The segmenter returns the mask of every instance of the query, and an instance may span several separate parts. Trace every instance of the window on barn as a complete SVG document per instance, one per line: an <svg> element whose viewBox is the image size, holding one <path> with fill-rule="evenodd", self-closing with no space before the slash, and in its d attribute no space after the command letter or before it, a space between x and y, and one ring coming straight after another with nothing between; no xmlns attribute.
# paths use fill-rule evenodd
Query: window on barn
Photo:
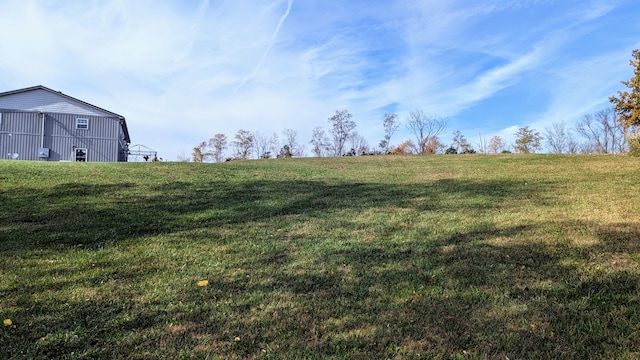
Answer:
<svg viewBox="0 0 640 360"><path fill-rule="evenodd" d="M76 129L82 129L87 130L89 126L89 120L85 118L77 118L76 121Z"/></svg>
<svg viewBox="0 0 640 360"><path fill-rule="evenodd" d="M75 161L78 162L86 162L87 160L87 149L85 148L76 148L75 151Z"/></svg>

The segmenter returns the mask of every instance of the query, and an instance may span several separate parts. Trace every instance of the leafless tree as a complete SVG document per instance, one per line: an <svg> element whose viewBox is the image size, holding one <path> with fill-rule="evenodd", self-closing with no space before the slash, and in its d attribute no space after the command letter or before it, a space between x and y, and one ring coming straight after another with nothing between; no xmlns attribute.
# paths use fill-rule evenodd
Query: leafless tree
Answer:
<svg viewBox="0 0 640 360"><path fill-rule="evenodd" d="M572 137L571 137L568 142L567 145L567 153L572 154L577 154L580 150L580 144Z"/></svg>
<svg viewBox="0 0 640 360"><path fill-rule="evenodd" d="M269 150L271 154L276 154L276 156L281 148L278 135L275 131L269 139Z"/></svg>
<svg viewBox="0 0 640 360"><path fill-rule="evenodd" d="M330 141L326 135L324 130L320 127L313 128L312 137L309 143L312 145L312 152L315 156L320 157L325 156L330 150Z"/></svg>
<svg viewBox="0 0 640 360"><path fill-rule="evenodd" d="M176 156L176 161L179 162L190 162L190 157L186 155L187 154L183 151Z"/></svg>
<svg viewBox="0 0 640 360"><path fill-rule="evenodd" d="M383 124L385 134L383 139L380 143L379 146L383 153L389 152L390 145L390 141L393 134L399 129L400 123L398 116L394 113L384 115L384 119Z"/></svg>
<svg viewBox="0 0 640 360"><path fill-rule="evenodd" d="M496 154L503 151L505 147L505 142L500 136L496 135L489 140L488 149L490 151L494 154Z"/></svg>
<svg viewBox="0 0 640 360"><path fill-rule="evenodd" d="M298 142L298 135L296 131L292 129L284 129L282 133L284 137L285 144L289 146L289 150L292 156L299 157L303 157L304 155L305 149L304 145L303 145Z"/></svg>
<svg viewBox="0 0 640 360"><path fill-rule="evenodd" d="M361 155L359 154L368 153L369 151L369 146L367 140L361 135L357 133L354 133L349 140L349 145L351 149L355 150L356 154Z"/></svg>
<svg viewBox="0 0 640 360"><path fill-rule="evenodd" d="M252 150L254 146L254 137L251 132L246 130L240 129L236 134L234 138L235 140L231 143L234 147L235 152L235 156L237 159L244 160L248 159Z"/></svg>
<svg viewBox="0 0 640 360"><path fill-rule="evenodd" d="M214 135L208 142L208 146L210 150L211 155L214 158L215 162L221 162L223 157L223 153L227 146L227 135L220 133Z"/></svg>
<svg viewBox="0 0 640 360"><path fill-rule="evenodd" d="M258 159L263 159L271 157L270 147L269 136L257 131L253 131L253 140L255 152Z"/></svg>
<svg viewBox="0 0 640 360"><path fill-rule="evenodd" d="M409 113L407 120L407 128L415 135L419 152L425 154L434 149L433 146L428 146L434 144L434 138L436 139L442 132L446 128L447 122L445 119L434 115L428 117L421 109L417 109Z"/></svg>
<svg viewBox="0 0 640 360"><path fill-rule="evenodd" d="M617 118L613 109L610 108L599 111L594 114L586 114L575 126L575 131L583 137L586 141L583 147L583 152L602 153L621 153L627 151L627 145L625 137L625 130L623 125Z"/></svg>
<svg viewBox="0 0 640 360"><path fill-rule="evenodd" d="M566 128L565 124L560 122L555 122L545 128L544 135L548 148L551 153L560 154L564 153L571 152L570 147L574 142L572 137L571 130Z"/></svg>
<svg viewBox="0 0 640 360"><path fill-rule="evenodd" d="M476 144L478 147L478 152L483 154L487 154L488 140L479 133L479 140Z"/></svg>
<svg viewBox="0 0 640 360"><path fill-rule="evenodd" d="M351 119L352 115L346 109L336 111L336 113L328 119L332 126L330 133L333 139L333 144L334 156L342 156L344 152L344 148L347 141L354 133L357 124Z"/></svg>
<svg viewBox="0 0 640 360"><path fill-rule="evenodd" d="M456 150L451 152L453 153L464 154L468 153L472 150L472 146L459 129L453 132L452 144L451 147Z"/></svg>

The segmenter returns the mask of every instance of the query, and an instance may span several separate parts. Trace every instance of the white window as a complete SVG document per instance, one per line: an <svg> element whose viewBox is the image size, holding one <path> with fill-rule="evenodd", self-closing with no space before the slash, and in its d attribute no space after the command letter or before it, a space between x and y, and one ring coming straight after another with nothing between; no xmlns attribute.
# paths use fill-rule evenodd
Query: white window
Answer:
<svg viewBox="0 0 640 360"><path fill-rule="evenodd" d="M75 161L78 162L86 162L87 160L87 149L85 148L76 148L75 151Z"/></svg>
<svg viewBox="0 0 640 360"><path fill-rule="evenodd" d="M77 118L76 121L76 129L82 129L87 130L89 126L89 120L85 118Z"/></svg>

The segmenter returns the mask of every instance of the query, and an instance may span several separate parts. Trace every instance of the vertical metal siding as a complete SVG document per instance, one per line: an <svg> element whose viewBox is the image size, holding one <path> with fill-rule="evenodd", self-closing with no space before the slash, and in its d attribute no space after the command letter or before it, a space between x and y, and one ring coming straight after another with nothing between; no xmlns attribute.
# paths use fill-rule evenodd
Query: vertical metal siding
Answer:
<svg viewBox="0 0 640 360"><path fill-rule="evenodd" d="M94 162L114 162L118 161L117 139L112 136L119 126L119 118L93 116L62 114L47 114L47 120L53 123L50 136L51 140L51 148L63 160L67 160L67 154L71 154L73 147L80 148L87 148L87 161ZM89 120L89 124L88 129L76 129L76 118L85 118Z"/></svg>
<svg viewBox="0 0 640 360"><path fill-rule="evenodd" d="M11 159L13 154L18 154L18 159L23 160L38 160L38 152L41 136L41 127L42 121L39 113L11 112L3 112L2 119L2 123L0 126L0 159Z"/></svg>
<svg viewBox="0 0 640 360"><path fill-rule="evenodd" d="M0 127L0 159L10 159L12 153L19 153L19 159L26 160L45 160L49 161L74 160L72 153L74 148L87 148L87 161L94 162L114 162L122 160L120 153L119 139L113 135L119 133L119 118L111 117L45 113L45 126L44 147L50 149L49 158L39 159L38 151L42 144L42 116L37 112L3 111L2 120ZM76 129L76 121L79 117L89 119L89 129Z"/></svg>

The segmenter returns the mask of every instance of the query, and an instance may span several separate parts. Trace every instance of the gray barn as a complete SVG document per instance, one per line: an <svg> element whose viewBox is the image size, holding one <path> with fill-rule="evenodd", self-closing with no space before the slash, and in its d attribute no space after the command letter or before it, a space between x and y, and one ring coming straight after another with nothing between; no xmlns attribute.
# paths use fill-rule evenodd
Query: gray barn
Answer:
<svg viewBox="0 0 640 360"><path fill-rule="evenodd" d="M56 161L118 162L127 161L130 139L125 118L119 115L43 86L36 86L28 88L0 93L0 159L10 159Z"/></svg>

